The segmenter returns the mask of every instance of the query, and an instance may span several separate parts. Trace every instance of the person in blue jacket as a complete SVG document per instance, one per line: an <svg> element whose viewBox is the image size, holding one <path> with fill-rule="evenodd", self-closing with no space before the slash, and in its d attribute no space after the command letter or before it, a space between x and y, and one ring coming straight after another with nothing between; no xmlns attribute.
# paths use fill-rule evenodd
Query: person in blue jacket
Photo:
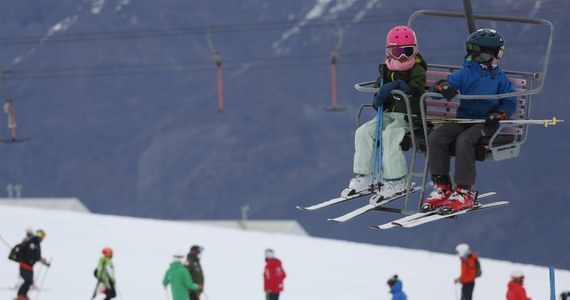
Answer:
<svg viewBox="0 0 570 300"><path fill-rule="evenodd" d="M499 121L507 119L513 115L516 110L516 96L497 99L461 99L456 118L471 119L485 119L484 123L470 124L443 124L435 129L428 138L429 167L435 187L422 207L423 212L439 209L441 213L446 214L473 207L475 195L473 189L476 179L476 159L474 147L482 137L492 136L498 128ZM505 46L505 41L499 32L493 29L486 28L478 30L470 35L466 42L467 54L465 58L463 68L449 75L446 80L438 80L429 90L441 93L443 97L451 100L458 92L463 95L493 95L510 93L515 92L507 77L499 67L499 60L503 57ZM454 178L456 186L454 190L450 174L450 165L451 157L449 151L452 142L455 147L455 169Z"/></svg>
<svg viewBox="0 0 570 300"><path fill-rule="evenodd" d="M387 282L387 283L390 288L390 292L392 295L392 299L390 300L407 300L407 296L406 295L403 291L403 285L402 281L398 279L398 275L394 275L394 276L390 278Z"/></svg>

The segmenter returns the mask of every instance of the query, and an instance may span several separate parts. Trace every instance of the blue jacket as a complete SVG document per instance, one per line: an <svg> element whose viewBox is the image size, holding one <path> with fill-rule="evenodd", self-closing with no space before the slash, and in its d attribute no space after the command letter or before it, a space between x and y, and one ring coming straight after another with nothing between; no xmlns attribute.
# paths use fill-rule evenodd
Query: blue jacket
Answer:
<svg viewBox="0 0 570 300"><path fill-rule="evenodd" d="M403 285L401 281L399 280L397 280L390 288L390 293L393 294L392 299L393 300L407 300L407 296L406 295L403 291Z"/></svg>
<svg viewBox="0 0 570 300"><path fill-rule="evenodd" d="M447 80L461 95L493 95L515 92L508 78L498 66L490 70L483 70L478 63L472 60L467 56L464 62L463 68L447 76ZM516 97L507 97L509 98L472 100L464 99L460 99L460 105L457 111L457 117L467 119L483 119L492 113L502 111L506 113L510 118L516 110L517 102ZM434 85L429 89L434 92Z"/></svg>

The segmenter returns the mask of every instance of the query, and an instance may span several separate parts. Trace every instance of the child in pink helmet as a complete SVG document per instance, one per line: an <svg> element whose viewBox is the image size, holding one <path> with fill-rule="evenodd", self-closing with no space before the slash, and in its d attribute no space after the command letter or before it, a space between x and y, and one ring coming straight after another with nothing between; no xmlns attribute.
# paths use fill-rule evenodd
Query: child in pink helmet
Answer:
<svg viewBox="0 0 570 300"><path fill-rule="evenodd" d="M380 74L376 81L376 86L380 90L375 94L373 104L375 109L383 107L382 150L382 164L383 168L380 191L376 191L379 196L372 199L381 200L405 192L405 179L407 172L406 160L400 144L405 134L408 130L408 124L405 118L407 111L405 101L390 93L395 89L401 90L408 95L411 102L412 114L420 115L419 99L425 90L427 64L419 53L415 32L407 26L396 26L389 31L386 38L386 57L384 62L379 65ZM374 149L376 128L378 123L377 117L358 127L355 136L355 150L353 170L356 175L349 183L348 195L362 192L370 188L372 172L372 164Z"/></svg>

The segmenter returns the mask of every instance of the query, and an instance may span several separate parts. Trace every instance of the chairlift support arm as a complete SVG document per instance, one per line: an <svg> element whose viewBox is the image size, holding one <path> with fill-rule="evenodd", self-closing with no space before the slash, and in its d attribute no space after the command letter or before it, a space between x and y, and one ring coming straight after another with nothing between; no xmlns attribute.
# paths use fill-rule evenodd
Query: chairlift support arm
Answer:
<svg viewBox="0 0 570 300"><path fill-rule="evenodd" d="M554 26L550 21L543 19L502 16L490 15L474 14L473 17L475 19L493 21L512 23L518 23L534 25L543 25L548 27L549 31L548 43L546 48L541 73L535 73L534 76L538 81L538 85L530 90L526 91L525 94L537 94L542 90L548 67L551 54L555 31ZM410 15L408 22L408 26L413 29L413 23L418 16L430 16L439 17L458 18L465 19L466 17L465 13L452 12L428 10L419 10ZM502 97L512 96L510 95L500 95Z"/></svg>

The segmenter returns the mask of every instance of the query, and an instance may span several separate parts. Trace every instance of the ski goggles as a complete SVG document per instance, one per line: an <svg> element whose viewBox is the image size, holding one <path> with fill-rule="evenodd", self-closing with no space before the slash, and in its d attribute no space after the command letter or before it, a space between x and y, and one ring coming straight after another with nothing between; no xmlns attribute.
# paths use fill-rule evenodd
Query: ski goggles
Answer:
<svg viewBox="0 0 570 300"><path fill-rule="evenodd" d="M494 59L494 55L489 53L484 53L484 52L482 53L478 53L480 54L472 58L474 59L474 60L480 63L486 63L490 62Z"/></svg>
<svg viewBox="0 0 570 300"><path fill-rule="evenodd" d="M469 53L476 54L473 56L480 56L478 55L488 54L486 58L490 55L491 56L490 60L494 57L498 59L501 59L504 53L504 46L502 46L495 48L479 46L480 45L470 43L466 43L466 49Z"/></svg>
<svg viewBox="0 0 570 300"><path fill-rule="evenodd" d="M412 57L417 54L417 47L413 45L408 45L410 46L400 46L390 47L386 48L386 54L396 59L399 59L403 57L408 58Z"/></svg>

